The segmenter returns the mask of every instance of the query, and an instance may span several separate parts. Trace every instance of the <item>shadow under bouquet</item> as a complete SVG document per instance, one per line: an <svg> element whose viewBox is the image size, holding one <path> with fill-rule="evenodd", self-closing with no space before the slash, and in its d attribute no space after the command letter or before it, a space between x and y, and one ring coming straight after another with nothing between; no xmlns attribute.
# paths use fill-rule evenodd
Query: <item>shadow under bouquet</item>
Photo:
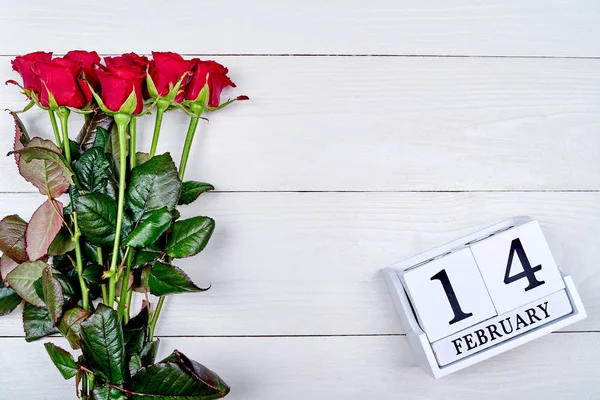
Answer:
<svg viewBox="0 0 600 400"><path fill-rule="evenodd" d="M20 174L46 197L28 222L16 215L9 215L0 221L0 276L0 315L8 314L23 302L23 324L27 342L58 333L64 336L78 356L49 342L44 347L65 380L75 378L76 393L83 399L107 400L142 399L214 399L224 397L231 389L217 374L176 350L164 360L156 361L159 342L155 330L166 296L178 293L208 290L196 286L184 272L173 264L175 260L196 255L206 247L215 227L214 220L204 215L182 220L177 207L193 203L203 192L214 189L209 183L183 180L196 129L205 112L218 110L246 96L220 103L221 92L228 86L236 87L227 75L228 69L213 61L187 60L175 53L155 52L152 59L132 53L101 59L96 52L72 51L61 57L52 58L52 53L38 52L16 57L11 64L23 82L8 81L20 87L29 102L22 112L37 106L47 111L54 134L54 141L30 136L16 112L11 112L15 122L14 149L8 154L15 159ZM191 119L178 167L169 153L156 154L163 115L167 110L181 110ZM148 153L136 150L136 119L152 111L156 117L151 146ZM72 113L85 114L83 126L74 141L69 137L68 122ZM133 291L141 293L141 310L135 315L131 315Z"/></svg>

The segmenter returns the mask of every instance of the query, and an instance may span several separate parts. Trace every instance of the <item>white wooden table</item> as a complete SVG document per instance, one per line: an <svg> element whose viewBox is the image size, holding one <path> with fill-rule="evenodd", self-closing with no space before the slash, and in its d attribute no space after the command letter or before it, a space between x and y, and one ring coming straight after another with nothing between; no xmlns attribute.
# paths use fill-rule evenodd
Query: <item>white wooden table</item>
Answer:
<svg viewBox="0 0 600 400"><path fill-rule="evenodd" d="M164 354L175 347L217 371L232 387L230 400L381 399L600 399L600 5L597 1L443 0L225 1L106 1L87 6L85 1L39 0L4 3L0 16L0 82L14 77L9 64L14 55L40 50L96 49L101 54L171 50L217 60L228 66L240 93L252 99L216 114L199 130L188 177L213 183L218 190L203 197L188 213L210 215L217 220L216 234L204 253L181 264L197 283L213 283L211 291L169 298L158 329ZM560 267L573 276L590 316L585 321L437 382L416 367L379 270L404 258L509 217L523 214L539 219ZM10 400L61 400L73 397L72 382L63 381L39 343L25 344L18 311L0 320L0 398ZM41 198L18 176L12 158L0 158L0 215L18 212L28 218ZM186 117L167 114L159 150L172 150L178 158L185 133ZM30 112L23 117L33 135L51 136L44 112ZM0 108L20 109L24 102L13 86L0 88ZM0 151L11 149L13 128L9 114L0 114ZM151 117L140 123L141 145L149 148Z"/></svg>

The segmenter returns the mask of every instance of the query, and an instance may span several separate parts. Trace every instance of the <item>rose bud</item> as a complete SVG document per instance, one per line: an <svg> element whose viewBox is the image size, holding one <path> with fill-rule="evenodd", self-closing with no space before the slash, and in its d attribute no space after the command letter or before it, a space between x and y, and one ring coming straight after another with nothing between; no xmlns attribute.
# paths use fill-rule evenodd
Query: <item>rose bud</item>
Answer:
<svg viewBox="0 0 600 400"><path fill-rule="evenodd" d="M185 60L181 55L171 52L152 52L153 56L153 60L149 62L149 69L147 77L147 85L150 98L165 98L170 102L175 102L180 103L184 97L184 90L186 81L190 79L190 72L194 64L192 60Z"/></svg>
<svg viewBox="0 0 600 400"><path fill-rule="evenodd" d="M18 56L13 60L11 62L13 70L19 73L23 80L23 87L27 90L33 92L37 95L39 95L41 90L41 85L39 77L34 74L32 70L33 64L37 61L50 61L52 58L52 52L42 52L40 51L27 54L22 56Z"/></svg>
<svg viewBox="0 0 600 400"><path fill-rule="evenodd" d="M81 109L88 105L91 100L91 95L89 90L82 90L83 81L81 82L82 67L78 62L65 58L56 58L50 61L38 61L33 64L32 70L40 80L42 88L39 98L41 106L50 108L67 107Z"/></svg>
<svg viewBox="0 0 600 400"><path fill-rule="evenodd" d="M90 84L92 87L97 88L98 86L98 79L94 69L94 65L100 63L101 59L96 51L89 52L82 50L74 50L69 52L63 57L80 63L81 63L83 70L85 78Z"/></svg>
<svg viewBox="0 0 600 400"><path fill-rule="evenodd" d="M128 65L119 65L107 61L107 66L103 67L99 65L95 66L100 85L100 97L94 92L94 96L98 102L101 109L106 113L112 114L116 113L133 114L140 114L143 110L142 83L146 73L138 66L130 64Z"/></svg>
<svg viewBox="0 0 600 400"><path fill-rule="evenodd" d="M186 88L185 99L193 103L200 103L204 107L218 107L220 103L220 96L223 89L229 86L236 87L236 86L227 75L228 69L222 65L212 60L204 61L198 59L194 59L194 66L192 70L192 77Z"/></svg>

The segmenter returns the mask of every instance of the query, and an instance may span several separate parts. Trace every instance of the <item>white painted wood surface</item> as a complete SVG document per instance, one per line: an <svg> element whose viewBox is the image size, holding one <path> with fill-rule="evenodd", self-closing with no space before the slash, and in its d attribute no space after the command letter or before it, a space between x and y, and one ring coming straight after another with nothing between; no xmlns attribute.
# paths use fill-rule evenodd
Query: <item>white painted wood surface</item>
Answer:
<svg viewBox="0 0 600 400"><path fill-rule="evenodd" d="M191 54L361 54L552 56L600 57L599 35L600 4L594 0L476 0L423 0L418 2L391 0L306 0L249 2L241 0L223 2L206 0L134 1L107 0L99 7L75 0L64 0L49 4L44 0L30 0L11 3L0 15L0 54L18 54L42 48L64 53L74 47L94 48L103 53L161 50L171 50Z"/></svg>
<svg viewBox="0 0 600 400"><path fill-rule="evenodd" d="M52 3L37 0L5 4L0 15L0 81L16 77L10 72L10 56L42 48L62 53L72 48L93 48L105 54L127 51L174 50L189 54L217 54L216 59L229 67L239 94L248 94L252 100L215 114L201 129L188 170L189 177L212 182L220 192L208 194L184 213L214 216L217 232L204 253L181 263L195 281L214 285L209 292L170 298L158 328L164 354L176 347L216 370L233 388L230 399L268 400L287 399L592 399L599 398L600 332L600 3L593 1L383 1L279 2L105 1L102 6L64 0ZM432 380L415 366L379 269L402 259L515 215L531 215L539 220L560 268L572 275L590 317L585 321L440 381ZM0 372L3 400L61 400L75 398L70 383L62 380L47 357L41 343L25 344L18 313L0 319L0 364L13 366ZM43 199L18 176L11 158L0 158L0 215L18 212L27 218ZM186 121L182 115L167 115L159 148L179 157ZM33 135L51 136L44 113L30 112L23 117ZM10 150L13 129L9 114L0 114L0 151ZM24 104L14 88L1 86L0 108L18 109ZM140 122L141 146L148 147L151 119Z"/></svg>

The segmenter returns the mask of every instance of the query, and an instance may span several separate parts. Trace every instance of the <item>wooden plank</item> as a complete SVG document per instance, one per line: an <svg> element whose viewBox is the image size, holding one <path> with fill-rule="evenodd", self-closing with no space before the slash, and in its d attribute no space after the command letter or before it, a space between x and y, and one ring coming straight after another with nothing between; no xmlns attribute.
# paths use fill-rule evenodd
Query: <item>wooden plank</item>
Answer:
<svg viewBox="0 0 600 400"><path fill-rule="evenodd" d="M230 68L239 88L234 94L246 93L253 99L209 116L212 122L200 126L188 169L188 177L211 182L224 191L338 190L343 191L472 190L600 190L600 85L600 60L457 59L377 58L218 57ZM188 121L182 112L166 115L158 151L170 151L179 159ZM31 191L32 187L17 176L12 158L0 157L0 169L8 171L0 185L0 191ZM25 113L24 119L32 134L52 137L47 114L39 109ZM12 145L13 124L9 113L0 113L0 150L8 151ZM1 108L20 109L26 104L15 86L0 92ZM148 151L154 119L147 115L139 123L139 148ZM9 57L0 57L0 82L17 76L10 71ZM82 116L72 115L72 137L82 124Z"/></svg>
<svg viewBox="0 0 600 400"><path fill-rule="evenodd" d="M0 18L0 48L3 54L14 54L43 49L65 52L73 48L92 48L104 53L137 51L170 50L186 53L253 54L359 54L565 56L587 57L600 56L600 7L597 1L587 0L574 3L557 0L543 1L493 0L482 3L460 0L449 3L443 0L423 0L416 5L411 1L379 0L366 2L357 0L283 2L272 0L258 4L237 0L225 2L203 1L188 2L181 0L157 2L107 0L102 7L89 8L85 3L65 0L55 3L36 1L16 2L4 8Z"/></svg>
<svg viewBox="0 0 600 400"><path fill-rule="evenodd" d="M416 366L404 336L385 337L253 338L174 338L161 340L160 356L166 356L174 347L214 370L233 388L227 400L255 399L272 400L284 398L291 400L318 399L354 399L367 397L377 399L418 398L422 399L447 398L468 400L517 398L566 399L591 399L600 396L597 371L600 366L599 333L552 334L445 378L435 381ZM10 365L10 370L0 375L0 384L6 399L60 400L74 398L73 381L64 381L49 359L40 343L27 344L21 339L0 339L0 360L4 366Z"/></svg>
<svg viewBox="0 0 600 400"><path fill-rule="evenodd" d="M566 329L600 331L600 275L598 271L600 224L600 193L544 193L221 193L204 195L193 205L182 209L184 217L201 214L214 217L217 225L215 234L205 251L197 257L177 261L199 285L214 285L205 293L178 295L167 300L158 328L159 335L267 335L386 334L403 332L379 269L408 257L516 215L531 215L539 220L559 267L573 277L589 314L589 318ZM26 219L43 199L39 194L1 194L0 199L0 215L18 212ZM17 312L0 319L0 335L23 335L20 316Z"/></svg>

